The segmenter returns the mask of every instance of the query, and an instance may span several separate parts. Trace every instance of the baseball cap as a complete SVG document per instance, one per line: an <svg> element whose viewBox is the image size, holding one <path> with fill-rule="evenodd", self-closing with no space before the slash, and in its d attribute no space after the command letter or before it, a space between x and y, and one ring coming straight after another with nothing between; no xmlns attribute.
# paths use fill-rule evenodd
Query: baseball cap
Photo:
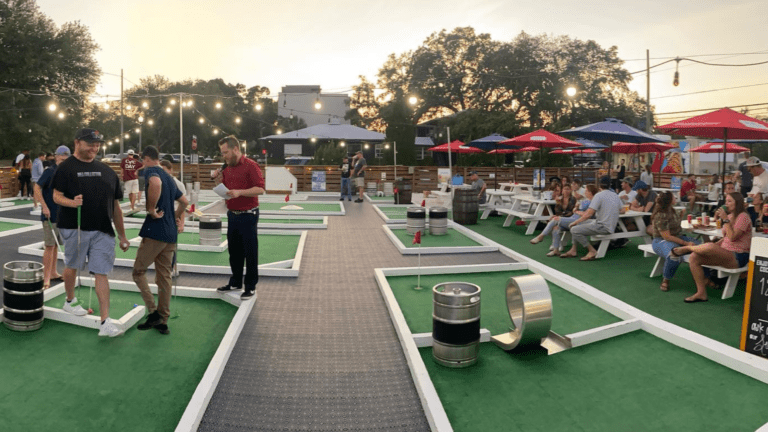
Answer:
<svg viewBox="0 0 768 432"><path fill-rule="evenodd" d="M88 128L84 128L77 131L75 135L75 140L80 140L85 141L90 143L97 142L104 142L104 138L102 134L97 130Z"/></svg>
<svg viewBox="0 0 768 432"><path fill-rule="evenodd" d="M468 175L474 175L479 173L476 171L472 171L468 173L470 174Z"/></svg>
<svg viewBox="0 0 768 432"><path fill-rule="evenodd" d="M71 154L70 150L67 146L63 145L61 145L56 149L55 154L56 155L71 156Z"/></svg>
<svg viewBox="0 0 768 432"><path fill-rule="evenodd" d="M633 191L637 191L639 189L648 189L648 185L643 181L642 180L638 180L634 185L632 188Z"/></svg>
<svg viewBox="0 0 768 432"><path fill-rule="evenodd" d="M133 149L129 149L127 152L128 155L134 155L135 153Z"/></svg>
<svg viewBox="0 0 768 432"><path fill-rule="evenodd" d="M606 188L610 187L610 183L611 183L610 179L608 176L604 176L600 178L600 186L604 188Z"/></svg>
<svg viewBox="0 0 768 432"><path fill-rule="evenodd" d="M745 166L749 167L750 166L757 166L761 165L761 162L758 157L752 156L748 158L745 164Z"/></svg>

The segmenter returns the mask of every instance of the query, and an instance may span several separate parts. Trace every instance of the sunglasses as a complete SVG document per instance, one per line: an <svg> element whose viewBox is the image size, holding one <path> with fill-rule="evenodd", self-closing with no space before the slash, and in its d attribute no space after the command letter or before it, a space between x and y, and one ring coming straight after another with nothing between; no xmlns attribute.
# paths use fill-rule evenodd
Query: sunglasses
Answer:
<svg viewBox="0 0 768 432"><path fill-rule="evenodd" d="M92 131L88 133L78 137L77 140L88 140L88 139L96 141L102 141L104 140L103 135L99 133L96 131Z"/></svg>

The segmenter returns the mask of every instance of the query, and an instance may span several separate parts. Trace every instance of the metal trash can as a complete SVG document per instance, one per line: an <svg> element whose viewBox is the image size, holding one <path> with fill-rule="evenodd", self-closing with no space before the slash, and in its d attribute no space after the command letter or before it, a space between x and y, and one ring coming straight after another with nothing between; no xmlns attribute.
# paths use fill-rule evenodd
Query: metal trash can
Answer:
<svg viewBox="0 0 768 432"><path fill-rule="evenodd" d="M415 235L417 231L421 231L421 235L424 235L426 231L426 212L425 208L421 207L411 207L407 209L406 227L407 235Z"/></svg>
<svg viewBox="0 0 768 432"><path fill-rule="evenodd" d="M221 237L222 235L222 220L220 215L205 215L200 216L199 227L199 245L210 245L217 246L222 243Z"/></svg>
<svg viewBox="0 0 768 432"><path fill-rule="evenodd" d="M41 263L26 261L12 261L4 265L3 312L3 322L9 329L17 331L32 331L37 330L42 326L44 319L44 292L43 287L44 267Z"/></svg>
<svg viewBox="0 0 768 432"><path fill-rule="evenodd" d="M480 298L481 290L479 286L470 283L460 282L448 282L435 285L433 289L433 343L432 348L433 358L437 363L447 367L458 368L470 366L476 362L478 357L480 336Z"/></svg>
<svg viewBox="0 0 768 432"><path fill-rule="evenodd" d="M444 207L431 207L429 211L429 235L447 235L447 219L448 209Z"/></svg>
<svg viewBox="0 0 768 432"><path fill-rule="evenodd" d="M453 208L453 218L454 222L464 225L472 225L477 224L479 207L479 200L476 192L470 187L454 187Z"/></svg>

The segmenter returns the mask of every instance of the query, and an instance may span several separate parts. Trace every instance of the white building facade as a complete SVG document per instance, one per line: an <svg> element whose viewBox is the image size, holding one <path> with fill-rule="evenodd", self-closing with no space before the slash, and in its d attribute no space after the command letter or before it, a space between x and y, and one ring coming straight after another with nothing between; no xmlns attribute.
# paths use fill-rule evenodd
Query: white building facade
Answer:
<svg viewBox="0 0 768 432"><path fill-rule="evenodd" d="M349 124L349 121L344 119L346 113L349 109L350 99L348 95L339 93L327 93L323 94L319 85L292 85L283 87L278 95L278 115L289 118L293 116L303 119L308 127L333 121L342 124ZM315 107L319 101L320 108Z"/></svg>

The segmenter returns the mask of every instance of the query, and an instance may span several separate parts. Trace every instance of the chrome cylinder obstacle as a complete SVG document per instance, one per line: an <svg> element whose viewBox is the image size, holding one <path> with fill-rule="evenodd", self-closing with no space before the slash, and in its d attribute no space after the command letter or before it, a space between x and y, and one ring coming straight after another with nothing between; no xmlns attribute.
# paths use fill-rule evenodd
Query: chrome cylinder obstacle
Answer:
<svg viewBox="0 0 768 432"><path fill-rule="evenodd" d="M220 215L205 215L200 216L199 227L199 245L212 245L217 246L222 243L222 220Z"/></svg>
<svg viewBox="0 0 768 432"><path fill-rule="evenodd" d="M508 310L513 326L509 332L492 337L492 341L503 349L508 351L528 346L540 345L542 340L546 338L550 332L552 319L552 304L551 295L546 281L542 276L534 274L524 276L510 277L506 289L506 298Z"/></svg>
<svg viewBox="0 0 768 432"><path fill-rule="evenodd" d="M479 286L470 283L460 282L449 282L435 285L433 289L433 343L432 348L433 358L437 363L447 367L458 368L470 366L476 362L479 350L480 332L480 298L481 290Z"/></svg>
<svg viewBox="0 0 768 432"><path fill-rule="evenodd" d="M444 207L431 207L429 211L429 235L447 235L447 221L448 209Z"/></svg>

